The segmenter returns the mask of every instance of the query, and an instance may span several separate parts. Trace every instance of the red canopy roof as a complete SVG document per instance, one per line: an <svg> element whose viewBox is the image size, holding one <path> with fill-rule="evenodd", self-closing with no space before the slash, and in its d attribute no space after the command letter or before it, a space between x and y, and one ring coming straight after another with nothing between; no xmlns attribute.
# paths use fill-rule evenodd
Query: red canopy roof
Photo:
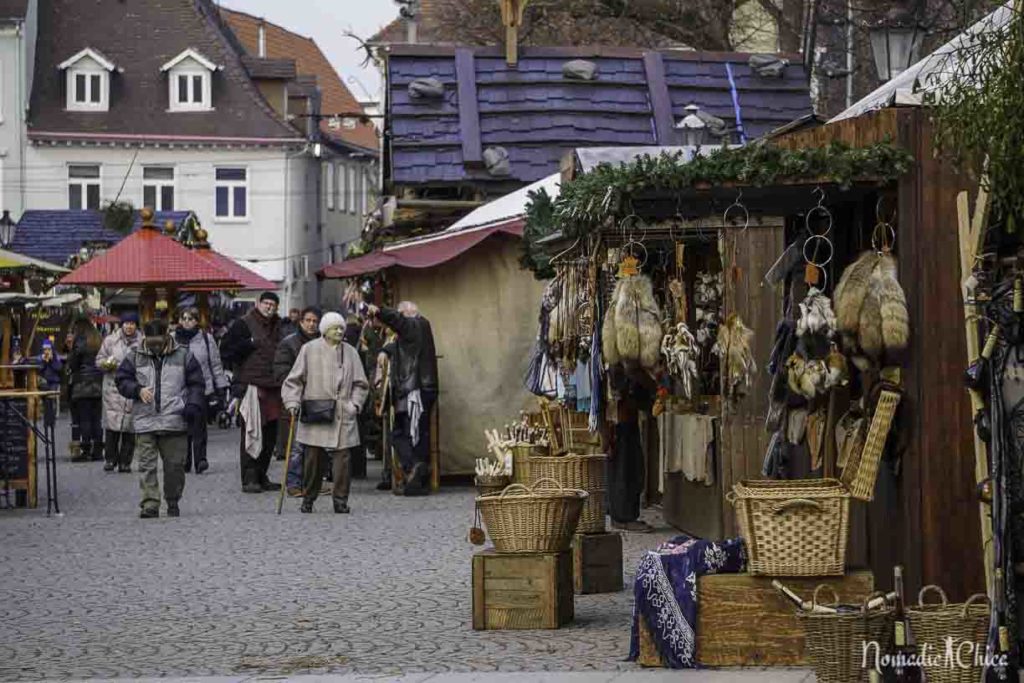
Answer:
<svg viewBox="0 0 1024 683"><path fill-rule="evenodd" d="M495 233L503 233L522 236L524 221L519 218L479 229L452 232L448 234L443 232L429 237L388 246L382 251L377 251L339 263L326 266L317 274L325 278L346 278L374 272L393 266L399 266L411 268L430 268L453 259L481 242Z"/></svg>
<svg viewBox="0 0 1024 683"><path fill-rule="evenodd" d="M267 290L274 290L278 287L275 283L244 267L229 257L213 250L208 248L200 248L193 253L209 263L227 273L242 285L237 288L244 291ZM209 289L203 285L197 285L186 288L193 291Z"/></svg>
<svg viewBox="0 0 1024 683"><path fill-rule="evenodd" d="M70 285L141 287L147 285L185 285L190 284L217 285L221 288L239 287L239 281L219 266L209 262L171 238L150 227L144 227L124 239L108 251L92 259L62 278L59 284Z"/></svg>

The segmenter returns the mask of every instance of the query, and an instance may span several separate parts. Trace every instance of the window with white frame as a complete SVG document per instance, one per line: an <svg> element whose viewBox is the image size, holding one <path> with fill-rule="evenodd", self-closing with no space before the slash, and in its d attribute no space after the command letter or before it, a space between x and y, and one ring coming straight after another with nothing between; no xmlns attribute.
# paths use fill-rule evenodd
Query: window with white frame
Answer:
<svg viewBox="0 0 1024 683"><path fill-rule="evenodd" d="M354 204L354 213L358 216L362 216L364 211L364 186L365 184L361 166L356 165L354 168L356 182Z"/></svg>
<svg viewBox="0 0 1024 683"><path fill-rule="evenodd" d="M349 209L348 174L347 167L343 164L339 163L337 168L338 186L339 200L338 205L340 210L347 212Z"/></svg>
<svg viewBox="0 0 1024 683"><path fill-rule="evenodd" d="M216 167L215 172L215 217L220 220L245 220L248 216L248 178L247 169L243 167Z"/></svg>
<svg viewBox="0 0 1024 683"><path fill-rule="evenodd" d="M343 210L343 196L340 189L344 183L344 168L339 164L334 164L334 181L330 189L330 190L334 197L334 204L340 212Z"/></svg>
<svg viewBox="0 0 1024 683"><path fill-rule="evenodd" d="M100 209L101 195L101 174L99 165L90 165L78 164L68 166L68 208L72 210L81 210L85 209L96 210Z"/></svg>
<svg viewBox="0 0 1024 683"><path fill-rule="evenodd" d="M175 171L173 167L161 166L143 166L143 206L159 211L173 211L175 203Z"/></svg>
<svg viewBox="0 0 1024 683"><path fill-rule="evenodd" d="M169 110L173 112L208 111L212 109L212 74L221 68L195 50L190 48L181 53L161 67L161 72L166 72L168 76L169 98Z"/></svg>
<svg viewBox="0 0 1024 683"><path fill-rule="evenodd" d="M117 67L100 53L90 48L86 48L59 65L59 69L66 72L66 108L71 111L109 111L110 75Z"/></svg>
<svg viewBox="0 0 1024 683"><path fill-rule="evenodd" d="M348 208L351 213L356 213L357 209L357 167L353 165L347 166L348 176L348 194L349 198L348 203Z"/></svg>
<svg viewBox="0 0 1024 683"><path fill-rule="evenodd" d="M327 162L324 165L324 190L326 197L326 203L327 209L333 211L335 208L335 202L334 189L335 185L334 168L333 163Z"/></svg>

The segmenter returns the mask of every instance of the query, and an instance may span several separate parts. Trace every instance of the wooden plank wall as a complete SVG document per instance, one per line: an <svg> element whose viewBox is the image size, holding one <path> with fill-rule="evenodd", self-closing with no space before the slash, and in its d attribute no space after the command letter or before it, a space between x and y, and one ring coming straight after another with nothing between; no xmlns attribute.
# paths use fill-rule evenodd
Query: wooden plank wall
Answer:
<svg viewBox="0 0 1024 683"><path fill-rule="evenodd" d="M746 479L761 478L762 463L771 435L764 429L771 379L761 366L770 357L777 325L782 313L782 288L761 287L761 279L784 249L784 220L780 218L764 218L762 225L752 225L745 232L736 227L723 230L723 247L725 270L724 316L737 312L745 324L753 331L754 357L759 366L754 376L754 381L744 398L731 407L723 401L721 464L721 485L724 492L731 491L733 483ZM738 533L733 506L723 498L723 527L727 533ZM728 267L734 253L736 270Z"/></svg>
<svg viewBox="0 0 1024 683"><path fill-rule="evenodd" d="M889 138L910 150L917 160L912 171L898 181L897 252L901 283L906 291L912 339L910 358L904 377L907 393L903 407L910 432L900 477L893 476L888 467L881 468L875 500L868 507L868 548L878 587L889 589L893 563L906 565L908 588L913 594L921 584L938 583L956 601L985 588L979 525L974 487L972 429L968 398L961 381L966 355L958 277L959 270L955 201L956 193L971 184L933 154L931 132L923 111L916 109L890 109L781 138L775 143L788 148L820 146L837 139L859 147Z"/></svg>

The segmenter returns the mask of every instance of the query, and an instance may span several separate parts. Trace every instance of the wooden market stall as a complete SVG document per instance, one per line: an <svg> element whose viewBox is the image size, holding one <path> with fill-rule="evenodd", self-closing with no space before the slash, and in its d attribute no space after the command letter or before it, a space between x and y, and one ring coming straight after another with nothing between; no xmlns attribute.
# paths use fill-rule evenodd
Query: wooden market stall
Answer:
<svg viewBox="0 0 1024 683"><path fill-rule="evenodd" d="M898 468L882 462L871 503L853 503L847 567L872 569L880 588L886 588L893 565L904 564L909 594L930 583L940 584L952 600L961 600L985 587L975 474L971 413L962 378L966 357L956 221L958 192L977 185L935 156L926 112L916 109L891 109L773 139L768 143L784 150L823 150L836 141L858 149L885 142L914 156L908 171L894 180L867 177L849 179L841 185L829 177L781 178L772 182L702 184L634 196L626 214L634 214L624 229L622 214L599 229L605 247L634 249L638 241L650 252L672 253L657 243L684 242L679 236L711 232L723 275L722 319L736 312L752 332L752 356L758 367L745 394L726 404L707 396L682 409L720 417L712 485L694 484L676 475L665 476L655 419L645 427L648 500L660 500L667 520L679 528L713 539L737 535L737 519L726 495L741 480L761 479L771 433L765 430L770 379L764 371L782 313L783 286L765 283L765 277L817 207L825 207L834 221L831 236L835 254L821 276L827 293L860 251L871 248L872 233L891 243L909 313L910 341L901 373L902 401L886 450L902 452ZM837 475L835 447L826 446L821 464L788 473L792 477ZM790 300L800 303L808 287L798 278ZM578 164L567 165L567 181L580 169ZM745 213L752 218L744 229Z"/></svg>

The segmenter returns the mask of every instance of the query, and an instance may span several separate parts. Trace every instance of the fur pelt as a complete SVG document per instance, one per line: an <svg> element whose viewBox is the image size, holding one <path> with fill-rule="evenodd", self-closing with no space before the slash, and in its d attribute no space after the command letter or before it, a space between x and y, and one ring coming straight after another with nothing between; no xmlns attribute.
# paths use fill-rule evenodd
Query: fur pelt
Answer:
<svg viewBox="0 0 1024 683"><path fill-rule="evenodd" d="M843 274L835 290L835 308L838 330L841 335L845 351L850 354L855 365L861 369L901 363L909 340L909 322L905 294L898 281L896 263L892 255L868 251L861 255Z"/></svg>
<svg viewBox="0 0 1024 683"><path fill-rule="evenodd" d="M661 313L654 297L652 284L648 276L638 275L623 278L616 284L602 330L602 347L605 362L610 364L638 365L645 369L653 369L658 365L663 334L661 323Z"/></svg>
<svg viewBox="0 0 1024 683"><path fill-rule="evenodd" d="M753 333L736 314L731 314L719 328L717 342L712 350L721 358L724 390L728 399L734 400L743 396L750 385L756 368L751 346Z"/></svg>

